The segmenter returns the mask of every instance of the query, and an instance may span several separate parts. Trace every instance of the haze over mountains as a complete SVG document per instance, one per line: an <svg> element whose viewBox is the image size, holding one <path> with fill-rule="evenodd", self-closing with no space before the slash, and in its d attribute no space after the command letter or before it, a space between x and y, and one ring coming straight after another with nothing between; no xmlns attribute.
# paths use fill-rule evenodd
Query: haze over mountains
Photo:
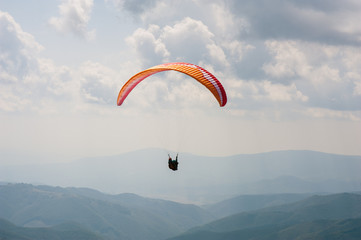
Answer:
<svg viewBox="0 0 361 240"><path fill-rule="evenodd" d="M205 204L222 200L241 194L291 193L330 192L356 191L361 189L361 156L349 156L330 154L311 151L284 151L223 157L211 157L197 156L185 153L180 153L179 171L175 172L169 170L167 166L167 152L159 149L146 149L115 156L88 158L66 163L19 165L8 165L0 167L0 181L11 182L20 182L61 186L89 187L108 193L116 194L121 193L133 193L145 196L173 200L180 202L197 203Z"/></svg>
<svg viewBox="0 0 361 240"><path fill-rule="evenodd" d="M102 239L106 240L121 239L177 240L206 239L294 239L296 234L299 239L358 239L361 235L361 174L361 156L347 156L308 151L284 151L223 157L207 157L181 153L179 171L175 172L169 170L167 164L167 152L159 149L146 149L116 156L89 158L67 163L15 165L0 166L0 213L0 238L20 240L38 239Z"/></svg>

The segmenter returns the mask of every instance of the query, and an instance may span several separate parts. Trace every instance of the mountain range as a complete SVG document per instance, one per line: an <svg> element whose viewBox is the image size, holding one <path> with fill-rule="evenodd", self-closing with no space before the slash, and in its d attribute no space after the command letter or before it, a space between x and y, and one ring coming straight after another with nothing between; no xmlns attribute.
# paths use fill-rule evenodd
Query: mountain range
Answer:
<svg viewBox="0 0 361 240"><path fill-rule="evenodd" d="M0 165L0 220L0 239L60 239L102 239L106 240L121 239L129 240L138 239L161 240L174 239L360 239L361 177L361 156L347 156L308 151L284 151L223 157L206 157L183 153L179 154L179 170L175 172L169 170L167 164L167 151L156 149L146 149L115 156L86 158L75 161L44 164Z"/></svg>
<svg viewBox="0 0 361 240"><path fill-rule="evenodd" d="M102 239L106 240L119 239L163 239L182 240L199 239L286 239L300 239L359 239L361 231L361 193L345 193L316 195L310 194L242 195L216 203L203 206L184 204L166 200L147 198L132 194L123 194L113 195L102 193L96 190L84 188L63 188L42 185L38 186L27 184L1 184L0 189L0 239L27 240L56 239Z"/></svg>
<svg viewBox="0 0 361 240"><path fill-rule="evenodd" d="M108 239L162 239L182 232L191 227L208 222L214 219L207 211L195 205L185 204L162 200L145 198L132 194L108 195L89 189L64 188L45 186L37 186L26 184L9 184L0 186L0 217L22 227L50 227L69 222L76 222L84 227L104 236Z"/></svg>
<svg viewBox="0 0 361 240"><path fill-rule="evenodd" d="M146 149L113 156L86 158L68 162L41 164L11 165L0 165L0 181L9 182L20 182L67 187L84 187L96 189L111 194L125 193L129 192L148 197L166 199L180 202L202 204L214 203L238 195L253 194L296 193L358 191L361 186L361 156L351 156L331 154L311 151L282 151L254 154L246 154L222 157L209 157L183 153L179 154L179 168L177 172L169 171L167 164L168 158L168 151L160 149ZM170 152L173 157L175 153Z"/></svg>

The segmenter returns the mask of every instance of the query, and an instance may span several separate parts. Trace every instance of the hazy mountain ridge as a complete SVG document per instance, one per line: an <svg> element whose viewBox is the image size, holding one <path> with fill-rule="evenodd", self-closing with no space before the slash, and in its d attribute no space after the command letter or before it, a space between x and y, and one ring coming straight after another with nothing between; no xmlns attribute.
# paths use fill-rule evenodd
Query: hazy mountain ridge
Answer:
<svg viewBox="0 0 361 240"><path fill-rule="evenodd" d="M55 240L103 240L102 237L88 230L76 223L65 223L51 227L33 228L19 227L8 221L0 218L0 239L19 240L29 240L33 239L40 240L46 240L50 239Z"/></svg>
<svg viewBox="0 0 361 240"><path fill-rule="evenodd" d="M204 206L204 208L218 218L224 217L238 213L243 212L264 208L274 206L281 205L302 200L309 197L313 195L313 193L301 194L294 194L291 193L287 194L278 194L256 195L242 195L232 198L221 201L217 203Z"/></svg>
<svg viewBox="0 0 361 240"><path fill-rule="evenodd" d="M79 192L74 188L66 189L66 188L43 186L35 186L27 184L10 184L0 186L0 218L3 218L17 225L27 227L49 227L71 221L76 222L88 229L109 239L163 239L170 236L178 234L194 226L208 222L214 218L200 207L161 200L143 198L132 194L118 195L112 196L88 189L80 189ZM93 195L97 197L89 197L85 195Z"/></svg>
<svg viewBox="0 0 361 240"><path fill-rule="evenodd" d="M167 151L158 149L146 149L113 156L87 158L76 161L64 163L15 166L1 166L0 171L1 181L15 182L40 183L56 186L65 186L87 187L114 194L128 192L144 196L177 201L197 203L212 203L229 198L238 194L304 193L315 192L330 192L355 191L360 190L361 182L361 176L359 172L361 168L361 156L348 156L309 151L283 151L253 154L245 154L223 157L209 157L180 153L179 158L180 163L178 172L169 171L167 164Z"/></svg>
<svg viewBox="0 0 361 240"><path fill-rule="evenodd" d="M237 239L296 239L336 239L359 239L361 232L361 194L344 193L324 196L313 196L297 202L258 210L240 213L220 219L200 227L197 227L177 237L171 238L173 240L177 240L210 239L215 240L226 239L230 240Z"/></svg>

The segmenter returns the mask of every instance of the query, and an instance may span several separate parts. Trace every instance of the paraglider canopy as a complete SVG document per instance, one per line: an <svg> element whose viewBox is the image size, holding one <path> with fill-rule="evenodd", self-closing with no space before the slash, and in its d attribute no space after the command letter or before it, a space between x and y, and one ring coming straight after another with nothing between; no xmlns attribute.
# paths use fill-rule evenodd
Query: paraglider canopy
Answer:
<svg viewBox="0 0 361 240"><path fill-rule="evenodd" d="M167 71L172 70L176 71L181 72L190 76L199 82L207 88L212 93L219 103L220 107L226 106L227 100L227 96L225 91L222 85L217 78L205 69L193 64L181 62L174 63L167 63L151 67L147 69L136 74L127 81L121 89L119 93L117 101L117 105L120 106L127 97L130 92L136 87L136 85L149 76L159 72Z"/></svg>

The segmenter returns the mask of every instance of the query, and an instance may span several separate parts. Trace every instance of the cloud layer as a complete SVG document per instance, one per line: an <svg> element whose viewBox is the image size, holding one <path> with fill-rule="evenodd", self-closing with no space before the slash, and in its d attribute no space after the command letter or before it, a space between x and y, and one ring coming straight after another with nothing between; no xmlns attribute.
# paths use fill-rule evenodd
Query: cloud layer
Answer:
<svg viewBox="0 0 361 240"><path fill-rule="evenodd" d="M24 31L9 13L0 12L0 49L0 70L1 86L0 107L2 111L19 111L28 108L38 111L46 109L49 104L67 104L77 109L88 108L93 105L113 106L121 83L140 70L163 62L184 61L200 65L206 68L219 78L226 88L229 98L227 108L231 114L248 111L248 116L263 116L268 113L274 116L285 118L301 117L308 118L332 118L359 121L361 117L361 29L358 20L361 10L361 4L351 0L340 3L332 1L263 1L256 3L248 0L238 1L233 0L223 1L147 1L107 0L106 5L120 9L117 14L129 14L139 27L131 30L123 40L128 53L125 66L115 70L99 62L85 61L78 66L58 66L50 59L42 58L40 52L44 49L31 34ZM183 97L180 92L200 91L196 98L197 106L211 107L206 91L189 81L180 80L186 77L173 74L163 74L161 79L154 76L152 84L144 82L129 100L129 106L143 108L152 104L163 106L168 102L174 104ZM59 15L50 18L49 23L60 32L79 36L85 40L94 39L96 28L89 30L94 4L92 0L65 0L58 5ZM189 97L180 106L185 107L192 106L193 97ZM140 98L135 102L135 96Z"/></svg>

